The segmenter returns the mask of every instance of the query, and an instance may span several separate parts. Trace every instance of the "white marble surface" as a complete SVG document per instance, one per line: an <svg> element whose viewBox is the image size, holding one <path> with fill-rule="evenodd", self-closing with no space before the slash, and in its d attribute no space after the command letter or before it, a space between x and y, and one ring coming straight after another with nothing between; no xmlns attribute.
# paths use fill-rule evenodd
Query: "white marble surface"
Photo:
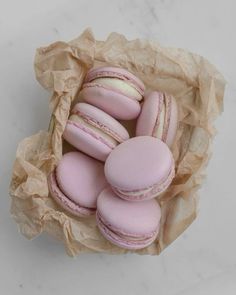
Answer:
<svg viewBox="0 0 236 295"><path fill-rule="evenodd" d="M236 140L235 131L236 117L236 41L235 34L236 20L235 16L236 2L232 0L219 1L209 0L186 0L182 1L160 0L148 0L144 1L124 0L115 1L107 0L92 1L88 0L43 0L39 1L25 0L0 0L0 130L1 134L0 173L1 192L0 219L0 294L75 294L131 294L187 295L220 294L231 295L236 294L236 229L235 161ZM44 235L30 242L20 235L9 214L10 199L8 195L8 188L16 147L19 140L47 127L49 117L48 104L48 95L35 81L32 64L35 50L39 46L48 44L59 39L70 40L87 27L91 25L98 39L105 38L110 31L117 31L123 33L129 38L141 37L155 39L164 45L184 48L205 56L223 73L228 82L225 98L225 111L217 122L218 134L214 142L212 158L208 170L208 176L200 193L201 199L199 216L192 226L159 257L128 255L115 256L103 255L81 255L76 260L65 256L63 246L48 236Z"/></svg>

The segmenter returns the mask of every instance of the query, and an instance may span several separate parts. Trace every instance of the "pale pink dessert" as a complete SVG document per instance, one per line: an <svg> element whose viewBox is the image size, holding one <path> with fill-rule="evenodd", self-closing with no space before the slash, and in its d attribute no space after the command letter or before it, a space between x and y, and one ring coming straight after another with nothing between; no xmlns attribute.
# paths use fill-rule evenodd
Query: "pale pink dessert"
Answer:
<svg viewBox="0 0 236 295"><path fill-rule="evenodd" d="M128 120L136 118L140 112L140 102L143 98L145 87L141 80L131 73L124 69L119 68L115 67L98 67L90 70L86 77L80 93L81 97L87 102L98 107L106 112L115 118L119 119Z"/></svg>
<svg viewBox="0 0 236 295"><path fill-rule="evenodd" d="M154 198L166 190L170 184L175 174L175 166L173 156L170 150L166 144L160 140L156 138L148 136L140 136L132 138L121 144L115 149L112 152L108 157L105 163L105 177L115 193L120 197L126 200L135 201L142 201Z"/></svg>
<svg viewBox="0 0 236 295"><path fill-rule="evenodd" d="M173 144L175 137L177 129L178 123L178 109L176 101L174 97L168 94L160 92L155 91L150 93L145 97L141 112L137 121L136 132L136 136L142 136L147 135L155 137L160 139L166 143L169 147Z"/></svg>
<svg viewBox="0 0 236 295"><path fill-rule="evenodd" d="M54 200L64 209L74 215L81 217L85 217L95 213L97 204L97 198L99 194L107 185L104 175L104 165L100 162L80 152L71 152L64 155L55 170L49 175L48 180L49 190Z"/></svg>
<svg viewBox="0 0 236 295"><path fill-rule="evenodd" d="M78 103L74 107L70 116L67 122L66 127L63 134L64 139L79 150L80 150L98 160L105 161L110 152L119 144L128 139L129 135L126 129L116 120L106 113L99 109L93 106L86 103Z"/></svg>
<svg viewBox="0 0 236 295"><path fill-rule="evenodd" d="M156 200L150 200L143 202L135 202L125 201L116 196L114 192L109 188L104 189L98 197L97 206L97 211L96 215L98 227L105 238L117 246L132 250L144 248L151 244L157 237L159 231L161 214L161 210Z"/></svg>

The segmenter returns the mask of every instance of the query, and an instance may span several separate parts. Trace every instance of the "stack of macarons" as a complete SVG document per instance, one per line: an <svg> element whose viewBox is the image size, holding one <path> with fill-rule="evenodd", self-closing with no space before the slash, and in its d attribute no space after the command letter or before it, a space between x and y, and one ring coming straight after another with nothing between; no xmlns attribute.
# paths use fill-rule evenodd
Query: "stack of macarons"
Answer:
<svg viewBox="0 0 236 295"><path fill-rule="evenodd" d="M80 94L83 101L76 104L73 108L69 117L62 137L78 150L64 154L56 169L47 177L51 195L58 204L68 212L78 217L84 217L96 214L97 226L104 237L115 245L128 249L141 249L151 244L157 237L159 232L161 216L161 209L156 198L166 190L174 178L175 172L175 164L170 148L174 141L177 129L178 118L177 105L174 97L165 93L155 91L145 94L145 87L141 80L131 73L124 69L113 67L102 67L91 69L86 76ZM131 138L128 132L119 120L130 120L137 119L136 126L136 137Z"/></svg>

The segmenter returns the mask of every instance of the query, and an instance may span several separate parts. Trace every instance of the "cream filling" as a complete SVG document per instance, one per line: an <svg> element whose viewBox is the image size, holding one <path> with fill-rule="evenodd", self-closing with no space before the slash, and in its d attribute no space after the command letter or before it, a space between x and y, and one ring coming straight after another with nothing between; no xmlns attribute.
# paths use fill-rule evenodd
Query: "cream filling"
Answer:
<svg viewBox="0 0 236 295"><path fill-rule="evenodd" d="M135 191L129 191L123 190L116 188L115 189L122 194L125 193L125 195L130 196L135 196L133 197L139 196L143 194L146 194L153 189L153 187L149 187L151 188L142 189Z"/></svg>
<svg viewBox="0 0 236 295"><path fill-rule="evenodd" d="M119 193L121 197L124 196L132 197L138 199L144 195L147 197L151 195L151 196L156 194L156 196L163 192L166 188L167 189L175 175L175 172L174 163L172 163L172 166L170 171L167 177L158 184L155 184L145 189L142 189L134 191L128 191L120 189L116 187L114 187L114 191L119 195Z"/></svg>
<svg viewBox="0 0 236 295"><path fill-rule="evenodd" d="M105 223L100 214L97 211L97 217L100 224L100 227L101 225L106 232L107 230L114 236L122 239L127 241L131 241L138 242L147 241L147 239L152 239L157 233L157 231L154 231L149 234L143 235L134 235L122 232L119 229L115 228L111 228L111 226L110 225Z"/></svg>
<svg viewBox="0 0 236 295"><path fill-rule="evenodd" d="M152 132L153 137L155 137L161 139L162 139L164 127L165 121L165 105L163 101L163 104L161 112L159 118L159 123L157 127L154 127L153 134Z"/></svg>
<svg viewBox="0 0 236 295"><path fill-rule="evenodd" d="M94 80L93 79L92 83L97 83L103 86L106 86L112 89L112 88L116 89L116 88L126 95L129 96L134 97L138 100L140 101L142 99L142 95L132 86L127 82L120 79L114 78L98 78Z"/></svg>
<svg viewBox="0 0 236 295"><path fill-rule="evenodd" d="M118 141L116 141L113 137L96 127L88 123L81 117L75 114L72 114L69 119L69 120L74 122L76 123L80 123L87 128L88 128L93 131L100 136L106 140L111 143L115 146L118 145Z"/></svg>

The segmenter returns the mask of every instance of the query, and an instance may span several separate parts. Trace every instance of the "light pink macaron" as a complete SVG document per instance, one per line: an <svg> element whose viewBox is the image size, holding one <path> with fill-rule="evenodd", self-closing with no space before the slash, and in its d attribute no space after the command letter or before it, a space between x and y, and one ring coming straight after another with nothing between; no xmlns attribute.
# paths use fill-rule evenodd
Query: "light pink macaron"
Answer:
<svg viewBox="0 0 236 295"><path fill-rule="evenodd" d="M128 140L120 145L115 149L112 152L108 157L105 163L105 176L108 182L112 187L113 191L120 197L126 200L135 201L142 201L154 198L166 190L170 184L175 174L175 166L173 156L167 145L159 139L148 136L139 136Z"/></svg>
<svg viewBox="0 0 236 295"><path fill-rule="evenodd" d="M85 217L95 213L97 205L97 198L99 194L107 185L104 174L104 165L100 162L80 152L71 152L64 155L55 170L49 175L48 180L49 190L54 200L63 208L67 211L76 216Z"/></svg>
<svg viewBox="0 0 236 295"><path fill-rule="evenodd" d="M161 210L156 200L150 200L143 202L136 202L136 203L125 201L118 197L116 195L109 187L101 192L98 198L97 205L97 211L96 215L98 227L105 238L114 244L120 247L133 250L146 247L152 243L157 237L159 231L161 214Z"/></svg>
<svg viewBox="0 0 236 295"><path fill-rule="evenodd" d="M119 119L128 120L136 118L140 112L140 105L139 101L143 98L145 87L141 80L131 73L124 69L119 68L115 67L98 67L90 70L86 77L83 85L80 94L84 101L96 106L109 114L115 118Z"/></svg>
<svg viewBox="0 0 236 295"><path fill-rule="evenodd" d="M70 116L67 122L66 127L64 131L63 136L65 140L78 149L91 156L99 160L104 161L112 150L119 144L129 138L129 135L127 131L119 122L103 111L93 106L86 103L78 103L74 107Z"/></svg>
<svg viewBox="0 0 236 295"><path fill-rule="evenodd" d="M178 109L177 104L175 98L171 95L164 93L155 91L149 93L145 98L142 108L141 112L137 121L136 132L136 136L140 136L147 135L155 137L160 139L166 143L169 147L173 144L176 134L178 123Z"/></svg>

